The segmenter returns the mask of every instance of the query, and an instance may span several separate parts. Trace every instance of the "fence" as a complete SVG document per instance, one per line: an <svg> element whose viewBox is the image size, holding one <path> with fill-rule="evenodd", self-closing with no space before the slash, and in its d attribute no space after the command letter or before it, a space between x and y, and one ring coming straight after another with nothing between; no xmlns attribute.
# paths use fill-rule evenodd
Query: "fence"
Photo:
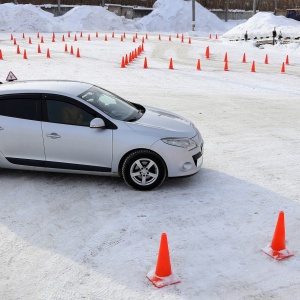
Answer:
<svg viewBox="0 0 300 300"><path fill-rule="evenodd" d="M104 0L105 4L116 4L124 6L140 6L152 8L156 0ZM249 10L250 12L253 8L253 0L229 0L229 9ZM195 0L199 3L208 9L225 9L226 0ZM102 0L60 0L61 5L102 5ZM257 10L262 11L275 11L275 0L257 0ZM300 0L278 0L278 9L300 8ZM34 5L51 4L57 4L57 0L17 0L19 4L26 4L30 3ZM0 3L6 3L13 2L13 0L0 0Z"/></svg>

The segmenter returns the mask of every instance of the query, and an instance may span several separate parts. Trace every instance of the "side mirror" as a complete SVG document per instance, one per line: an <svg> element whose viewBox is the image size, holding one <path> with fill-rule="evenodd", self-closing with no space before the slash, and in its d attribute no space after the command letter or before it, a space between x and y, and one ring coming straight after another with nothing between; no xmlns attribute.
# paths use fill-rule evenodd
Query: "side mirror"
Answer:
<svg viewBox="0 0 300 300"><path fill-rule="evenodd" d="M100 118L96 118L92 120L91 120L90 124L90 128L104 128L105 126L105 125L104 121Z"/></svg>

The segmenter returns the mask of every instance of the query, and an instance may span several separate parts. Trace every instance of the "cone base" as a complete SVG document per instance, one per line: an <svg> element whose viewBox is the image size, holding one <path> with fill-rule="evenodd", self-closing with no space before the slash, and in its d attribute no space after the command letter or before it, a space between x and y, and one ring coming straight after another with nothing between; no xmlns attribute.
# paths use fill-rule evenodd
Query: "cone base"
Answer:
<svg viewBox="0 0 300 300"><path fill-rule="evenodd" d="M278 251L274 250L271 248L271 244L269 244L261 250L263 251L263 252L273 258L277 260L280 260L288 258L292 256L294 256L295 255L291 253L286 249L285 249Z"/></svg>
<svg viewBox="0 0 300 300"><path fill-rule="evenodd" d="M153 284L155 286L158 288L162 288L162 287L174 284L179 283L181 282L179 276L173 273L169 276L164 277L160 277L156 275L155 274L155 270L151 270L146 276Z"/></svg>

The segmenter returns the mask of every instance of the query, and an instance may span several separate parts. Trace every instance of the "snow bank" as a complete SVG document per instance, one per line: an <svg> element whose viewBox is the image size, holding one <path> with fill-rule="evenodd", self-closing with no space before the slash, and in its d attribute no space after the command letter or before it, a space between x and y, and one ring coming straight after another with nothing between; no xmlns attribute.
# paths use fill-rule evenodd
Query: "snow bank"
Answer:
<svg viewBox="0 0 300 300"><path fill-rule="evenodd" d="M176 0L157 0L154 5L152 13L144 17L139 21L137 23L138 28L142 30L151 31L184 32L192 30L192 1ZM195 14L196 23L195 30L205 34L217 31L223 31L224 26L224 22L217 17L201 5L196 2L196 10Z"/></svg>
<svg viewBox="0 0 300 300"><path fill-rule="evenodd" d="M122 18L104 8L100 6L79 6L74 8L62 16L56 18L57 22L58 29L62 31L68 31L91 30L106 30L110 31L115 30L125 30L125 27L122 21Z"/></svg>
<svg viewBox="0 0 300 300"><path fill-rule="evenodd" d="M11 3L5 4L0 4L0 31L17 31L21 32L32 31L37 31L48 32L52 31L54 23L54 19L53 14L46 12L39 8L35 6L30 4L24 5L15 5Z"/></svg>
<svg viewBox="0 0 300 300"><path fill-rule="evenodd" d="M291 38L300 36L300 22L292 19L287 18L283 16L276 16L272 13L259 12L249 19L248 21L233 28L224 34L223 33L222 37L227 38L243 38L247 30L249 38L260 37L272 36L272 32L275 26L278 34L281 30L283 37L291 37Z"/></svg>
<svg viewBox="0 0 300 300"><path fill-rule="evenodd" d="M15 5L10 3L0 5L0 31L33 32L71 31L88 30L135 30L134 21L125 19L124 17L120 17L100 6L79 6L74 8L62 16L56 17L51 13L45 12L42 9L30 4L24 5Z"/></svg>

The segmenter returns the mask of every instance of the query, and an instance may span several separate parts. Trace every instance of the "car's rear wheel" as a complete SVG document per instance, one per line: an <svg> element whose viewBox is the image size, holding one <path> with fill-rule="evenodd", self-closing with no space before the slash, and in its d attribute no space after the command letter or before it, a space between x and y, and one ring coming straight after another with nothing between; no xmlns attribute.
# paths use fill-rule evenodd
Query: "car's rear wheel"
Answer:
<svg viewBox="0 0 300 300"><path fill-rule="evenodd" d="M123 164L122 169L122 174L125 182L130 186L138 190L150 190L155 188L161 185L164 181L167 175L167 169L165 164L161 157L155 153L151 151L147 150L138 150L129 154L126 158Z"/></svg>

